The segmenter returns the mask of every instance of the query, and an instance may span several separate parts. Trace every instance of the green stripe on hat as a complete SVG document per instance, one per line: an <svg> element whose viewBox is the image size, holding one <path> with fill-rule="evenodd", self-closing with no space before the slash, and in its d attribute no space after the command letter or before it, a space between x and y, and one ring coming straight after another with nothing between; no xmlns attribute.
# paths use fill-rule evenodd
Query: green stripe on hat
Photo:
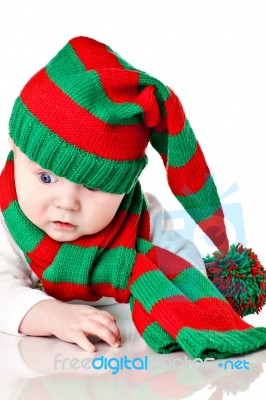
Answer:
<svg viewBox="0 0 266 400"><path fill-rule="evenodd" d="M134 67L128 62L124 59L109 46L107 45L105 45L106 49L115 56L120 65L125 69L133 71L141 72L141 71Z"/></svg>
<svg viewBox="0 0 266 400"><path fill-rule="evenodd" d="M181 167L185 165L194 155L196 151L197 145L197 141L193 131L190 125L188 120L186 120L183 130L179 133L175 135L169 135L169 146L172 150L169 152L168 163L171 167Z"/></svg>
<svg viewBox="0 0 266 400"><path fill-rule="evenodd" d="M83 65L70 45L67 45L65 49L58 54L56 58L47 65L46 70L49 77L56 85L76 103L104 122L113 125L142 124L143 111L140 105L133 102L116 103L109 99L106 95L98 73L94 70L85 72ZM68 78L75 73L75 82ZM69 63L65 60L70 57Z"/></svg>
<svg viewBox="0 0 266 400"><path fill-rule="evenodd" d="M185 123L183 130L179 133L175 135L168 135L168 132L157 133L154 129L151 133L151 144L159 153L168 157L168 164L172 167L182 167L192 158L196 151L197 145L197 140L194 133L188 120L186 118ZM168 151L169 147L171 150L168 156Z"/></svg>
<svg viewBox="0 0 266 400"><path fill-rule="evenodd" d="M189 214L196 222L200 222L214 215L217 210L221 207L221 204L218 196L216 187L213 180L211 174L206 181L203 187L197 192L192 194L188 194L184 196L176 195L175 196Z"/></svg>
<svg viewBox="0 0 266 400"><path fill-rule="evenodd" d="M143 86L143 87L148 86L154 86L156 89L156 97L158 101L159 105L163 106L163 104L171 95L171 93L169 89L162 82L157 79L153 77L152 77L145 72L141 71L139 77L139 81L140 87Z"/></svg>
<svg viewBox="0 0 266 400"><path fill-rule="evenodd" d="M158 153L159 151L159 154L167 156L168 150L168 143L169 137L168 132L157 133L155 130L152 130L151 133L151 138L150 140L151 144Z"/></svg>
<svg viewBox="0 0 266 400"><path fill-rule="evenodd" d="M54 76L58 76L59 80L62 75L66 75L70 74L74 77L85 72L85 68L83 64L77 56L74 50L68 42L64 48L47 64L46 69L53 71Z"/></svg>
<svg viewBox="0 0 266 400"><path fill-rule="evenodd" d="M169 89L161 82L157 79L152 77L146 73L144 72L140 72L139 78L139 82L140 88L147 86L154 86L156 89L156 94L155 92L157 102L162 116L164 118L166 117L165 102L171 95L171 93Z"/></svg>

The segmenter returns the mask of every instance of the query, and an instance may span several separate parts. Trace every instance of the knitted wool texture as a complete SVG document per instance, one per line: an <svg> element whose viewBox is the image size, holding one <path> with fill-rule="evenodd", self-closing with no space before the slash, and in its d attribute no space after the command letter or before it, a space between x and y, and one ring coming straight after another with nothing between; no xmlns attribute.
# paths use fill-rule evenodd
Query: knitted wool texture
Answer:
<svg viewBox="0 0 266 400"><path fill-rule="evenodd" d="M7 190L0 192L0 204L6 224L18 245L23 251L32 270L39 276L46 292L61 300L66 301L78 298L84 300L97 300L102 296L114 297L118 302L129 302L135 326L148 345L157 352L166 353L182 349L193 358L223 358L252 351L266 346L266 328L255 328L243 321L211 282L198 270L180 257L149 242L149 217L145 201L139 183L125 196L115 217L107 227L97 234L85 236L72 242L62 243L53 240L27 219L20 209L17 199L14 178L13 152L11 152L0 178L0 185Z"/></svg>
<svg viewBox="0 0 266 400"><path fill-rule="evenodd" d="M107 46L92 39L84 37L71 39L50 62L30 79L15 102L10 120L10 135L18 147L33 161L57 175L79 184L113 193L129 193L134 187L140 174L147 162L145 151L149 141L162 158L167 172L168 182L172 192L188 213L220 250L225 253L228 249L228 242L224 222L224 217L218 193L200 146L186 117L182 105L174 92L158 80L132 66Z"/></svg>

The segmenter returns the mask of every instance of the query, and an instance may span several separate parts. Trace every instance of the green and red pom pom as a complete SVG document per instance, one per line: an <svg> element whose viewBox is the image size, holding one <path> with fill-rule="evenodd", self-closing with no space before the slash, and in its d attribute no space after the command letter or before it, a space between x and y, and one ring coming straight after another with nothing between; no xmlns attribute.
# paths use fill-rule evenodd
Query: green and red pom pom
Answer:
<svg viewBox="0 0 266 400"><path fill-rule="evenodd" d="M250 249L245 248L240 244L236 245L231 245L227 254L223 258L220 251L214 252L212 256L208 255L203 259L207 270L208 277L218 289L238 314L243 317L243 316L255 313L259 313L266 301L266 272L258 259L256 254Z"/></svg>

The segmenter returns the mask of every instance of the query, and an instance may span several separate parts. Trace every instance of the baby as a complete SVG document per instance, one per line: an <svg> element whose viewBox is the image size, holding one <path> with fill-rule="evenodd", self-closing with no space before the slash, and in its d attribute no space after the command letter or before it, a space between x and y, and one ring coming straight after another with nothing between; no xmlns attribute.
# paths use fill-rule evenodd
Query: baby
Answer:
<svg viewBox="0 0 266 400"><path fill-rule="evenodd" d="M138 280L142 272L153 271L155 261L159 263L161 270L171 280L171 265L181 272L190 266L200 272L195 279L209 285L203 260L194 245L166 226L169 217L155 197L142 191L138 179L147 162L145 151L149 141L163 158L170 188L189 214L223 254L229 249L221 206L216 188L202 152L178 99L172 91L156 79L134 68L104 44L85 37L78 37L69 41L55 57L26 84L14 105L10 121L10 153L0 179L1 190L0 197L0 331L16 335L55 336L64 341L74 343L88 351L95 351L95 346L90 340L90 335L96 335L113 347L121 345L121 335L115 319L108 311L95 307L120 302L130 302L134 318L145 318L145 311L139 306L146 303L142 289L138 290ZM152 282L144 281L145 291L150 291L150 301L153 297ZM139 300L130 297L129 285ZM157 271L158 279L165 279ZM42 291L37 287L40 280Z"/></svg>
<svg viewBox="0 0 266 400"><path fill-rule="evenodd" d="M35 336L45 336L54 335L65 341L75 343L87 351L95 351L95 345L89 341L88 335L96 335L113 347L119 346L121 341L119 328L113 315L106 311L88 304L106 305L115 303L114 299L104 298L93 303L88 302L83 304L70 304L75 302L61 302L34 288L38 282L38 278L31 270L22 252L14 242L1 217L0 222L0 235L1 239L0 258L1 267L0 280L0 311L1 331L16 335L20 333ZM60 242L69 242L80 238L85 235L92 235L102 230L110 223L117 211L124 195L105 192L95 189L91 189L58 176L34 163L14 144L13 140L9 138L10 145L14 153L14 179L19 206L26 217L53 239ZM169 241L169 230L163 230L158 220L156 226L155 243L162 246L173 245L173 250L187 258L206 275L203 261L196 247L189 241L183 238L176 232L172 232ZM162 207L156 198L150 194L146 194L151 215L159 216L160 222L164 219L159 214L164 214ZM165 211L165 221L170 222Z"/></svg>

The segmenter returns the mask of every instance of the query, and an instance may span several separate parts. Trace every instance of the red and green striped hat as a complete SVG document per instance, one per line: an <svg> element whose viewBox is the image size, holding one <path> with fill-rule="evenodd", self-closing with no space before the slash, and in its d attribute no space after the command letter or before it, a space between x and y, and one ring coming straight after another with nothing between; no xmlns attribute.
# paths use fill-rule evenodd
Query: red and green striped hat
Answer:
<svg viewBox="0 0 266 400"><path fill-rule="evenodd" d="M168 183L173 193L190 215L219 249L224 252L229 248L224 222L224 217L216 187L199 144L185 115L181 104L174 92L157 79L135 68L123 59L108 46L95 40L85 37L76 37L68 42L51 61L28 81L15 103L10 120L10 135L18 147L33 161L55 174L87 187L114 193L129 193L134 186L148 161L145 152L149 141L162 157L167 173Z"/></svg>

